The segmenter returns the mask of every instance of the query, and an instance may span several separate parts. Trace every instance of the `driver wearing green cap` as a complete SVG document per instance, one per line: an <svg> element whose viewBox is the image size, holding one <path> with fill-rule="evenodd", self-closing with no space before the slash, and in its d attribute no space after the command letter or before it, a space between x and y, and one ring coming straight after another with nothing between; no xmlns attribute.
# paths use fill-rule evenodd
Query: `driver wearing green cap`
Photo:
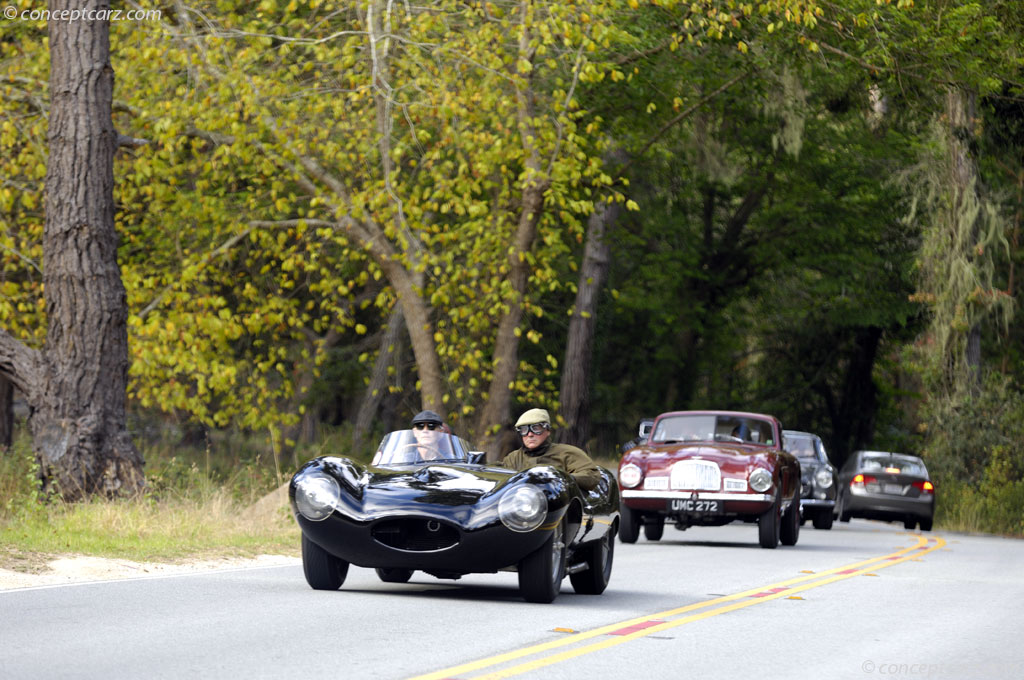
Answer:
<svg viewBox="0 0 1024 680"><path fill-rule="evenodd" d="M597 486L601 478L600 469L583 450L571 445L550 442L551 430L550 418L546 409L532 408L523 413L516 422L515 429L522 438L523 446L507 454L500 463L503 467L516 470L523 470L539 465L550 465L564 470L573 476L580 488L590 491Z"/></svg>

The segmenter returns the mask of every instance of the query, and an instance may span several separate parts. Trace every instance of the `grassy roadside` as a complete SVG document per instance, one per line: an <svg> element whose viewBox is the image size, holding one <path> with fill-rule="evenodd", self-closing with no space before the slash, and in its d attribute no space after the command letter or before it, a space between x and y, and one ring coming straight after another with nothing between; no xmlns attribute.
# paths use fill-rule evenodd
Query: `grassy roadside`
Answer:
<svg viewBox="0 0 1024 680"><path fill-rule="evenodd" d="M145 451L148 490L136 499L108 501L98 499L70 505L53 498L44 503L36 486L34 464L28 442L21 438L7 451L0 456L0 568L32 573L44 570L48 561L63 555L83 555L146 562L180 563L188 561L229 557L251 557L261 554L299 555L299 531L286 506L284 494L279 490L278 477L272 466L256 457L245 462L221 455L214 460L209 450L188 451L178 447L155 446Z"/></svg>

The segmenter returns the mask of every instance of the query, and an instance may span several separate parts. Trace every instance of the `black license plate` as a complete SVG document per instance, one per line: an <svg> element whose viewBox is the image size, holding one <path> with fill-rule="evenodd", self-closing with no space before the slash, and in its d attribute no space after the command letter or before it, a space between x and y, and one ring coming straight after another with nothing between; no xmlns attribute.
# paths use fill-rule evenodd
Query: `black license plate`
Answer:
<svg viewBox="0 0 1024 680"><path fill-rule="evenodd" d="M719 514L723 513L722 501L718 500L694 499L669 499L667 508L669 513Z"/></svg>

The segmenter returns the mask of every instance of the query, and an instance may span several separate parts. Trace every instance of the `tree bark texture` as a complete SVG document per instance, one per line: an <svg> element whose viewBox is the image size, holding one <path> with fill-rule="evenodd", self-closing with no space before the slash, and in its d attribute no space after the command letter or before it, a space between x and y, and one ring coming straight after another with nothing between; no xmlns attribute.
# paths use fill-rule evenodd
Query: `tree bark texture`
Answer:
<svg viewBox="0 0 1024 680"><path fill-rule="evenodd" d="M563 430L561 441L584 449L590 435L590 392L593 349L596 327L598 299L607 276L610 263L610 248L607 238L608 231L615 224L621 209L621 204L600 202L588 220L587 234L573 313L570 320L560 388L560 411L568 426Z"/></svg>
<svg viewBox="0 0 1024 680"><path fill-rule="evenodd" d="M113 162L117 139L111 116L114 77L109 58L109 23L104 21L49 21L51 109L49 123L49 156L46 180L46 217L44 231L44 285L48 323L38 392L33 397L30 425L45 490L56 490L68 501L96 494L109 496L136 493L144 483L143 462L126 429L126 389L129 364L127 340L127 301L117 261L117 236L114 225ZM51 0L51 13L83 5L71 0ZM107 1L85 2L89 9L109 9Z"/></svg>
<svg viewBox="0 0 1024 680"><path fill-rule="evenodd" d="M13 427L14 423L13 410L13 405L14 395L13 384L5 377L0 374L0 448L6 448L10 446L13 440Z"/></svg>

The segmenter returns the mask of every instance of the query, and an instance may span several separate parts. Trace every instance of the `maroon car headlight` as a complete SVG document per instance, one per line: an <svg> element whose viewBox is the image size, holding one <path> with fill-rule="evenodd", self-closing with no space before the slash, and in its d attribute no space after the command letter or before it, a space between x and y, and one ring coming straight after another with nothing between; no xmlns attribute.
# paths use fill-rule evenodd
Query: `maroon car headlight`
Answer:
<svg viewBox="0 0 1024 680"><path fill-rule="evenodd" d="M499 518L506 527L513 531L520 532L528 532L539 526L547 514L548 505L546 495L539 489L532 486L520 486L504 494L499 502L498 507Z"/></svg>
<svg viewBox="0 0 1024 680"><path fill-rule="evenodd" d="M643 476L641 468L635 464L629 463L621 467L619 471L619 481L624 487L631 488L636 487L640 482Z"/></svg>
<svg viewBox="0 0 1024 680"><path fill-rule="evenodd" d="M771 488L773 482L771 473L766 468L755 468L750 474L749 481L750 488L761 494Z"/></svg>
<svg viewBox="0 0 1024 680"><path fill-rule="evenodd" d="M333 477L320 473L313 473L300 476L295 482L295 500L296 508L301 515L311 521L320 521L326 519L337 505L340 499L340 488L337 481Z"/></svg>

